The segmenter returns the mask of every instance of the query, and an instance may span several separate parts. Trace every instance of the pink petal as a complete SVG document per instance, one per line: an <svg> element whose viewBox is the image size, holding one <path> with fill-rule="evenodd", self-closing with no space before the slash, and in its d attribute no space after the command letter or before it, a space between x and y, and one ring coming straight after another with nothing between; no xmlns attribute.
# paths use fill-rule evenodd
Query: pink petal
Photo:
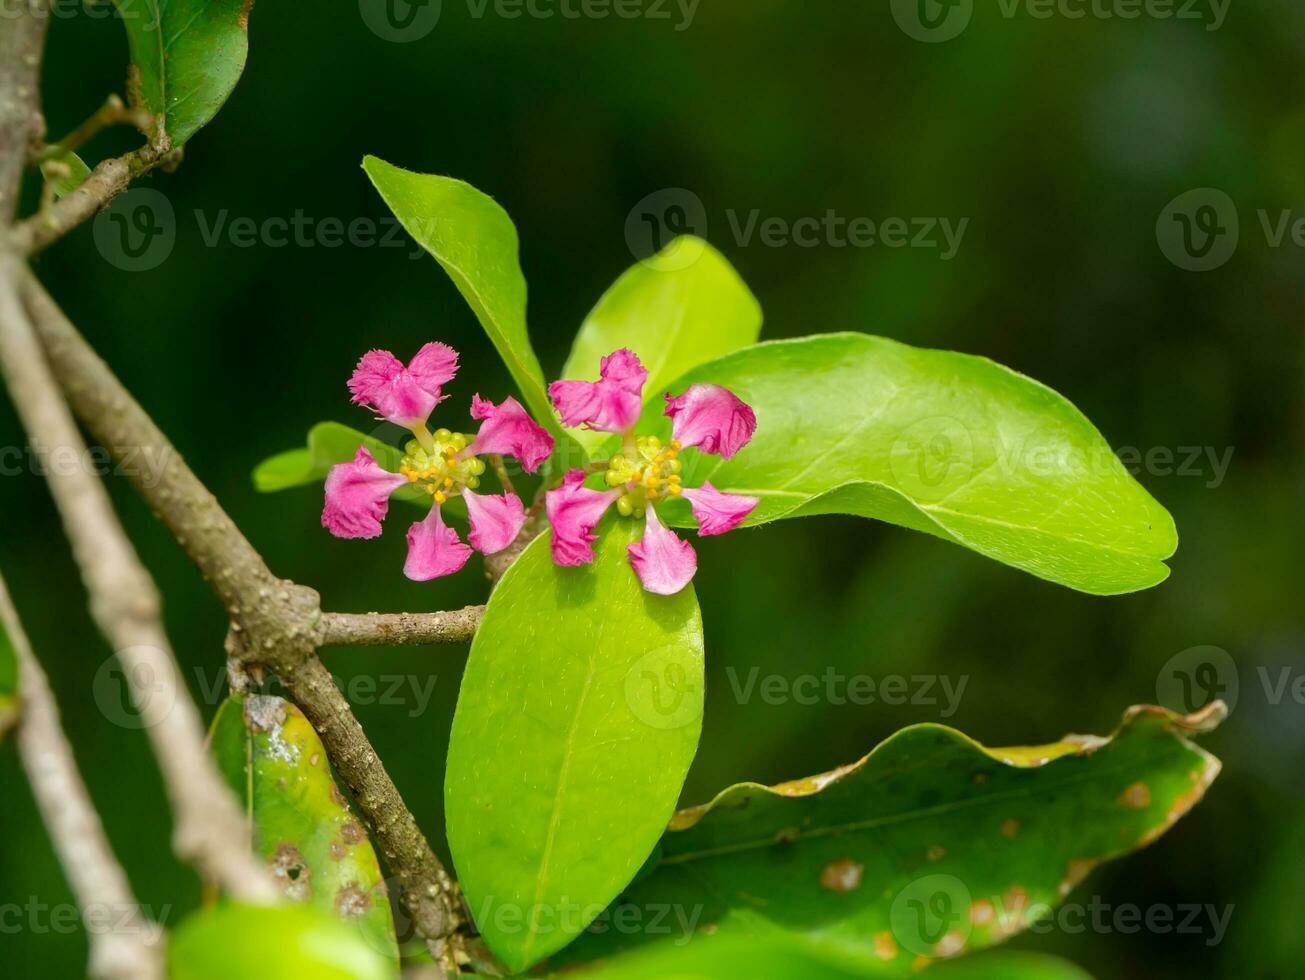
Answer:
<svg viewBox="0 0 1305 980"><path fill-rule="evenodd" d="M438 395L441 387L455 377L458 369L458 352L446 344L435 342L429 342L422 347L409 363L408 370L413 379L424 389Z"/></svg>
<svg viewBox="0 0 1305 980"><path fill-rule="evenodd" d="M582 426L607 432L625 432L636 423L642 411L642 390L648 374L636 354L627 349L621 349L602 359L600 372L601 380L597 382L573 381L558 381L550 385L548 392L564 424L569 427Z"/></svg>
<svg viewBox="0 0 1305 980"><path fill-rule="evenodd" d="M375 538L382 533L381 522L387 514L389 496L398 488L408 482L404 476L388 472L379 466L370 451L360 446L353 461L332 466L325 481L325 504L322 516L322 525L338 538Z"/></svg>
<svg viewBox="0 0 1305 980"><path fill-rule="evenodd" d="M595 556L592 546L597 537L592 532L607 510L621 494L622 490L596 491L583 487L584 470L575 469L567 472L562 488L549 491L546 495L547 515L552 526L552 553L556 565L573 566L593 563Z"/></svg>
<svg viewBox="0 0 1305 980"><path fill-rule="evenodd" d="M460 541L456 531L444 525L439 505L433 505L429 515L422 521L412 524L408 532L408 552L404 567L404 574L410 579L416 581L427 581L455 573L463 567L473 553L472 549Z"/></svg>
<svg viewBox="0 0 1305 980"><path fill-rule="evenodd" d="M515 456L526 472L534 473L553 451L554 443L552 436L532 419L521 404L509 396L499 407L475 394L472 401L471 414L473 418L485 420L469 450L474 455L489 453Z"/></svg>
<svg viewBox="0 0 1305 980"><path fill-rule="evenodd" d="M484 554L493 554L504 549L516 539L526 520L524 505L516 495L508 493L501 495L480 495L464 489L462 495L466 504L470 526L469 541L472 547Z"/></svg>
<svg viewBox="0 0 1305 980"><path fill-rule="evenodd" d="M434 407L442 400L441 385L451 379L456 371L457 354L444 344L427 343L406 367L389 351L372 350L363 356L348 383L355 403L369 408L385 419L405 427L424 424Z"/></svg>
<svg viewBox="0 0 1305 980"><path fill-rule="evenodd" d="M717 454L728 460L750 440L756 429L756 418L752 409L728 389L718 385L695 384L678 397L666 396L667 405L664 414L673 420L672 437L684 446L696 446L706 453Z"/></svg>
<svg viewBox="0 0 1305 980"><path fill-rule="evenodd" d="M628 546L630 560L646 591L661 595L672 595L682 590L693 579L697 566L697 555L690 543L681 539L661 523L653 506L646 510L646 524L643 538L639 543Z"/></svg>
<svg viewBox="0 0 1305 980"><path fill-rule="evenodd" d="M755 509L760 502L758 498L719 491L706 481L700 488L685 488L681 495L689 500L695 519L699 522L699 535L706 536L722 534L734 529Z"/></svg>

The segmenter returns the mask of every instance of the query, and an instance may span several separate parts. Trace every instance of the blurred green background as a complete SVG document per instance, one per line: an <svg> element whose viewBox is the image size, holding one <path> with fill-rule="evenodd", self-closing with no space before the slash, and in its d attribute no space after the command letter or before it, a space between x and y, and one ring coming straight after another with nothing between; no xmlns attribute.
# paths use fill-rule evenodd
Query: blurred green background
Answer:
<svg viewBox="0 0 1305 980"><path fill-rule="evenodd" d="M1016 944L1064 953L1101 977L1296 976L1305 947L1297 920L1305 879L1302 824L1305 706L1266 696L1259 671L1305 673L1305 604L1302 600L1305 252L1290 241L1272 248L1257 212L1305 214L1305 107L1300 98L1305 11L1291 0L1234 4L1219 30L1188 20L1006 16L981 1L965 33L940 45L908 38L883 4L824 0L704 0L692 18L618 20L477 16L464 0L445 0L438 25L418 41L395 43L370 30L355 1L310 6L264 1L252 15L250 65L228 106L190 145L178 173L148 178L176 208L176 249L156 270L128 274L105 262L86 227L39 258L38 273L279 573L315 586L332 610L429 610L481 601L484 585L476 573L420 586L402 578L403 533L364 543L332 540L319 526L320 490L256 495L249 470L326 418L368 428L343 386L355 359L371 346L409 356L426 339L444 339L464 354L453 403L510 393L510 380L465 304L434 261L405 247L240 247L203 236L221 218L383 219L387 213L358 166L368 152L415 170L457 175L498 198L519 226L534 342L550 378L560 369L576 326L603 290L633 261L624 226L634 205L664 187L692 190L707 210L706 234L737 267L763 303L768 339L850 329L989 356L1048 383L1074 401L1117 447L1234 453L1221 481L1206 456L1193 473L1156 465L1139 478L1174 515L1183 541L1168 582L1142 595L1100 600L1055 587L933 539L857 519L815 518L702 542L698 585L707 630L709 697L703 740L684 798L694 804L737 779L782 780L848 763L904 724L943 720L992 745L1051 741L1068 731L1108 733L1128 704L1155 701L1162 665L1188 647L1215 644L1236 658L1242 690L1228 723L1204 742L1226 765L1204 804L1149 850L1096 872L1076 895L1112 903L1233 905L1228 936L1050 932ZM98 708L91 681L106 658L45 487L24 465L0 479L0 563L60 701L82 768L140 898L175 925L200 899L199 881L172 857L163 792L143 734L115 724ZM465 648L328 651L340 680L400 676L435 693L425 706L410 686L388 705L357 687L357 713L429 836L442 853L442 761ZM123 479L108 480L121 514L166 594L168 628L208 718L223 665L224 614L195 571ZM127 57L121 25L75 9L52 24L44 90L51 134L68 131L122 85ZM969 680L955 715L929 705L773 705L734 696L754 665L765 674L940 674ZM955 257L924 248L772 247L735 235L729 215L818 219L831 209L845 217L970 219ZM0 905L71 901L9 742L0 747ZM1175 196L1202 186L1224 190L1241 214L1241 245L1228 263L1206 274L1180 270L1157 247L1156 219ZM0 960L31 977L71 977L84 971L84 936L0 929ZM8 401L0 398L0 444L21 447L24 438ZM92 143L89 162L132 145L118 132Z"/></svg>

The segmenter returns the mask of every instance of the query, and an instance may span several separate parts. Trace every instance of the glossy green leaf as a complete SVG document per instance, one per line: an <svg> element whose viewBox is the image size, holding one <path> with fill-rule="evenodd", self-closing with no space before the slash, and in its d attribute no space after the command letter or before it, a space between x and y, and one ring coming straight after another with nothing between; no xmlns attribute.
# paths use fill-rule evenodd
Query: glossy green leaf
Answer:
<svg viewBox="0 0 1305 980"><path fill-rule="evenodd" d="M670 243L659 255L633 266L612 286L582 324L561 377L569 379L597 380L601 359L620 347L634 350L650 373L644 390L646 401L660 406L670 383L695 367L756 342L763 322L760 305L727 259L705 241L687 235ZM573 436L591 453L610 437L609 433L572 429ZM685 255L689 257L670 263L667 257Z"/></svg>
<svg viewBox="0 0 1305 980"><path fill-rule="evenodd" d="M1109 738L1075 736L1044 746L989 750L946 726L922 725L904 729L852 766L773 788L745 782L723 791L710 803L675 815L654 863L607 913L607 922L650 922L653 909L671 909L665 924L694 923L669 939L692 943L709 934L761 940L777 934L800 939L825 952L908 975L923 962L1000 943L1046 915L1097 865L1150 844L1198 802L1219 771L1218 761L1192 743L1187 736L1216 727L1226 712L1220 703L1188 718L1154 707L1131 708L1118 731ZM648 929L607 928L588 934L556 960L590 959L655 939Z"/></svg>
<svg viewBox="0 0 1305 980"><path fill-rule="evenodd" d="M512 969L522 969L566 944L613 900L648 857L671 816L700 735L704 689L702 624L692 586L670 598L644 592L627 560L626 549L642 532L632 521L611 519L600 527L596 563L582 568L555 567L547 533L530 545L495 588L470 652L452 728L446 780L447 834L458 876L476 923L493 951Z"/></svg>
<svg viewBox="0 0 1305 980"><path fill-rule="evenodd" d="M459 179L405 171L373 156L366 156L362 166L383 199L413 239L440 263L470 306L504 362L535 419L560 438L567 439L547 397L543 372L529 339L526 316L527 285L519 263L519 244L515 226L503 208L487 195Z"/></svg>
<svg viewBox="0 0 1305 980"><path fill-rule="evenodd" d="M306 448L289 450L264 460L253 470L253 481L257 490L266 493L276 492L296 487L322 483L332 466L352 460L360 446L366 446L382 467L397 472L403 451L380 440L338 423L324 422L316 425L309 431ZM403 487L391 498L430 507L429 496L416 489Z"/></svg>
<svg viewBox="0 0 1305 980"><path fill-rule="evenodd" d="M929 976L930 980L1034 980L1092 980L1091 975L1075 964L1059 958L1042 954L1001 950L972 956L965 956L938 964L930 969Z"/></svg>
<svg viewBox="0 0 1305 980"><path fill-rule="evenodd" d="M685 452L686 485L709 479L719 489L756 496L762 501L748 523L757 524L788 517L843 513L875 518L938 536L1045 579L1093 594L1116 594L1147 588L1164 580L1178 541L1171 516L1128 473L1103 437L1073 405L1046 386L981 357L916 348L864 334L836 334L757 345L702 366L674 384L677 390L700 380L728 386L755 409L759 423L753 440L730 461ZM668 435L669 421L650 405L641 430ZM688 521L685 507L677 522Z"/></svg>
<svg viewBox="0 0 1305 980"><path fill-rule="evenodd" d="M314 729L297 707L276 696L233 695L221 706L212 726L211 749L220 769L248 815L253 849L267 864L289 900L309 904L349 925L367 944L397 968L398 952L392 913L380 867L368 835L335 782L327 755Z"/></svg>
<svg viewBox="0 0 1305 980"><path fill-rule="evenodd" d="M113 0L122 13L132 58L131 89L132 103L162 118L173 148L180 147L213 118L233 91L244 69L248 49L247 22L253 0Z"/></svg>
<svg viewBox="0 0 1305 980"><path fill-rule="evenodd" d="M16 651L3 623L0 623L0 738L2 738L15 723L18 712L18 668Z"/></svg>
<svg viewBox="0 0 1305 980"><path fill-rule="evenodd" d="M62 153L53 159L41 162L41 171L46 181L52 185L55 199L61 198L77 189L91 173L91 168L75 153Z"/></svg>
<svg viewBox="0 0 1305 980"><path fill-rule="evenodd" d="M395 976L394 968L364 940L359 931L310 906L288 905L265 907L226 904L191 915L172 936L168 946L169 980L389 980Z"/></svg>

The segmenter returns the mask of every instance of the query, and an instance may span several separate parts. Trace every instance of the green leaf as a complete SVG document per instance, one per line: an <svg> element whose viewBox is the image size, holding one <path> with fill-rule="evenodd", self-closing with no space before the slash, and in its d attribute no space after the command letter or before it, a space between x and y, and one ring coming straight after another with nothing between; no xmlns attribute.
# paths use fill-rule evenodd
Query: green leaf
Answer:
<svg viewBox="0 0 1305 980"><path fill-rule="evenodd" d="M754 440L729 461L685 452L686 486L708 479L719 489L761 498L748 523L759 524L783 518L838 513L870 517L933 534L1050 581L1093 594L1120 594L1156 585L1169 575L1165 561L1178 547L1172 518L1129 474L1093 425L1063 397L1037 382L983 358L950 352L918 349L882 338L848 333L761 344L701 366L675 384L677 390L697 381L729 386L756 410L758 425ZM650 405L641 424L644 431L668 435L670 422ZM689 524L687 507L677 502L676 524Z"/></svg>
<svg viewBox="0 0 1305 980"><path fill-rule="evenodd" d="M760 305L726 258L706 242L688 235L674 240L658 255L631 268L612 286L582 324L561 377L569 379L597 380L601 359L619 348L633 349L650 373L644 390L646 401L659 406L670 382L703 363L755 343L763 323ZM608 433L577 429L570 432L590 454L612 436ZM667 261L669 256L685 253L696 257L689 263Z"/></svg>
<svg viewBox="0 0 1305 980"><path fill-rule="evenodd" d="M1051 956L1028 952L996 951L947 961L931 968L929 974L930 980L991 980L996 977L1005 980L1092 980L1091 975L1073 963Z"/></svg>
<svg viewBox="0 0 1305 980"><path fill-rule="evenodd" d="M553 565L547 533L531 544L495 588L470 652L452 728L446 780L447 835L459 878L473 916L492 950L511 968L521 970L566 944L612 901L648 857L671 816L700 735L704 688L702 627L698 603L691 587L670 598L645 593L628 563L626 549L642 532L632 521L610 519L601 529L594 565L567 569Z"/></svg>
<svg viewBox="0 0 1305 980"><path fill-rule="evenodd" d="M302 486L322 483L332 466L353 460L359 446L366 446L381 466L396 473L403 455L401 450L380 440L338 423L324 422L316 425L309 431L306 448L289 450L267 459L256 466L252 474L255 487L259 492L270 493ZM394 499L429 507L431 498L419 490L405 487L396 492Z"/></svg>
<svg viewBox="0 0 1305 980"><path fill-rule="evenodd" d="M588 969L568 970L555 976L595 980L785 980L848 980L882 974L859 967L855 968L821 957L817 951L776 937L768 937L762 941L725 937L716 940L704 941L685 946L669 943L658 944L652 948L621 956Z"/></svg>
<svg viewBox="0 0 1305 980"><path fill-rule="evenodd" d="M1227 712L1220 702L1187 718L1156 707L1131 708L1112 738L1070 736L1053 745L989 750L956 731L939 725L918 725L899 732L856 763L826 774L773 787L744 783L725 790L709 804L677 813L661 843L658 859L608 913L608 922L648 922L654 909L676 910L667 923L693 922L692 944L709 933L758 940L777 935L802 939L817 949L904 975L935 957L978 950L1003 941L1046 915L1098 864L1148 845L1195 805L1218 773L1219 763L1186 737L1215 727ZM609 928L586 936L558 959L591 959L646 942L649 930ZM687 940L682 928L672 941Z"/></svg>
<svg viewBox="0 0 1305 980"><path fill-rule="evenodd" d="M55 199L59 199L76 190L90 175L91 169L76 153L68 152L41 163L41 171L46 181L52 184ZM67 169L67 173L60 172L60 165Z"/></svg>
<svg viewBox="0 0 1305 980"><path fill-rule="evenodd" d="M511 218L497 202L467 183L453 178L415 173L394 166L374 156L366 156L362 166L383 199L413 239L440 263L470 306L507 367L534 418L565 442L570 442L547 398L543 371L529 339L526 316L527 286L520 266L518 236Z"/></svg>
<svg viewBox="0 0 1305 980"><path fill-rule="evenodd" d="M168 945L169 980L230 980L237 977L260 980L392 980L396 973L380 954L373 950L355 929L311 907L292 905L265 907L226 904L191 915L176 932Z"/></svg>
<svg viewBox="0 0 1305 980"><path fill-rule="evenodd" d="M253 852L265 861L290 900L309 904L340 919L397 970L398 951L393 918L378 860L367 834L335 782L326 753L314 729L297 707L278 697L233 695L221 706L213 723L210 745L219 767L249 817Z"/></svg>
<svg viewBox="0 0 1305 980"><path fill-rule="evenodd" d="M0 738L2 738L16 722L18 713L18 670L16 650L6 631L4 624L0 621Z"/></svg>
<svg viewBox="0 0 1305 980"><path fill-rule="evenodd" d="M237 84L245 66L248 46L247 22L252 0L142 0L114 0L126 30L133 63L130 88L133 103L162 118L173 148L180 147L215 116Z"/></svg>

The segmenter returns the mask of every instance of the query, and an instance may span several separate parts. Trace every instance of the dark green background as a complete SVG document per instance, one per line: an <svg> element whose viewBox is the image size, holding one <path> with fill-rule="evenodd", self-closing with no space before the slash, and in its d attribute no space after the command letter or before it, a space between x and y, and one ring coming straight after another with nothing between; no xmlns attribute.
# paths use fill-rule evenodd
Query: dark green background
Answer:
<svg viewBox="0 0 1305 980"><path fill-rule="evenodd" d="M970 680L954 725L991 744L1049 741L1068 731L1107 733L1128 704L1153 701L1162 664L1195 644L1223 646L1239 661L1242 698L1222 731L1204 741L1226 764L1206 803L1150 850L1095 873L1076 895L1114 903L1235 905L1227 938L1212 948L1203 936L1055 934L1018 940L1018 946L1062 951L1102 977L1295 976L1301 950L1303 705L1268 703L1256 669L1305 671L1301 566L1303 250L1268 247L1256 213L1305 206L1305 108L1300 99L1305 11L1289 0L1234 3L1220 32L1194 22L1004 18L983 1L964 36L928 46L899 32L884 4L825 0L703 0L694 22L472 18L464 1L446 0L440 26L416 44L388 44L367 29L354 3L264 3L253 13L250 64L229 105L190 145L180 171L146 180L177 209L177 248L156 271L124 274L102 260L86 227L39 259L38 273L279 573L315 586L330 609L438 610L482 597L478 573L420 586L402 578L402 522L375 543L334 541L319 527L320 490L257 496L248 472L323 418L368 427L367 414L348 405L344 382L357 356L374 345L407 356L429 338L454 343L464 360L448 409L458 416L473 391L501 399L511 382L464 303L433 261L391 248L206 247L197 218L377 218L387 214L358 166L364 154L466 179L502 202L520 229L534 341L549 377L562 366L573 331L603 289L632 262L623 227L634 203L662 187L690 188L707 204L710 236L761 298L769 338L852 329L990 356L1050 384L1083 408L1115 446L1235 448L1228 477L1143 474L1141 480L1174 514L1183 541L1169 582L1144 594L1110 600L1078 595L901 529L840 517L794 521L701 543L698 585L707 630L709 694L703 741L684 799L696 803L735 779L781 780L847 763L903 724L940 720L936 707L737 704L727 673L941 673ZM198 881L170 855L168 811L144 736L106 721L90 683L109 652L88 621L83 592L42 481L28 472L0 479L0 561L61 704L86 777L139 896L175 924L199 899ZM438 676L431 705L359 705L358 714L432 841L441 849L443 757L464 648L328 652L337 674ZM197 697L220 676L224 619L217 601L123 479L108 481L126 524L166 594L168 627ZM756 209L766 216L969 217L969 232L952 262L929 250L741 245L724 216ZM122 84L127 51L120 24L79 15L53 23L44 87L51 132L68 130ZM9 743L0 748L0 904L71 900ZM1155 220L1172 197L1197 186L1224 189L1241 210L1242 245L1226 267L1202 275L1175 269L1156 247ZM84 938L0 932L0 960L31 977L68 977L83 971ZM10 404L0 399L0 444L23 444ZM93 159L131 145L116 133L91 145Z"/></svg>

